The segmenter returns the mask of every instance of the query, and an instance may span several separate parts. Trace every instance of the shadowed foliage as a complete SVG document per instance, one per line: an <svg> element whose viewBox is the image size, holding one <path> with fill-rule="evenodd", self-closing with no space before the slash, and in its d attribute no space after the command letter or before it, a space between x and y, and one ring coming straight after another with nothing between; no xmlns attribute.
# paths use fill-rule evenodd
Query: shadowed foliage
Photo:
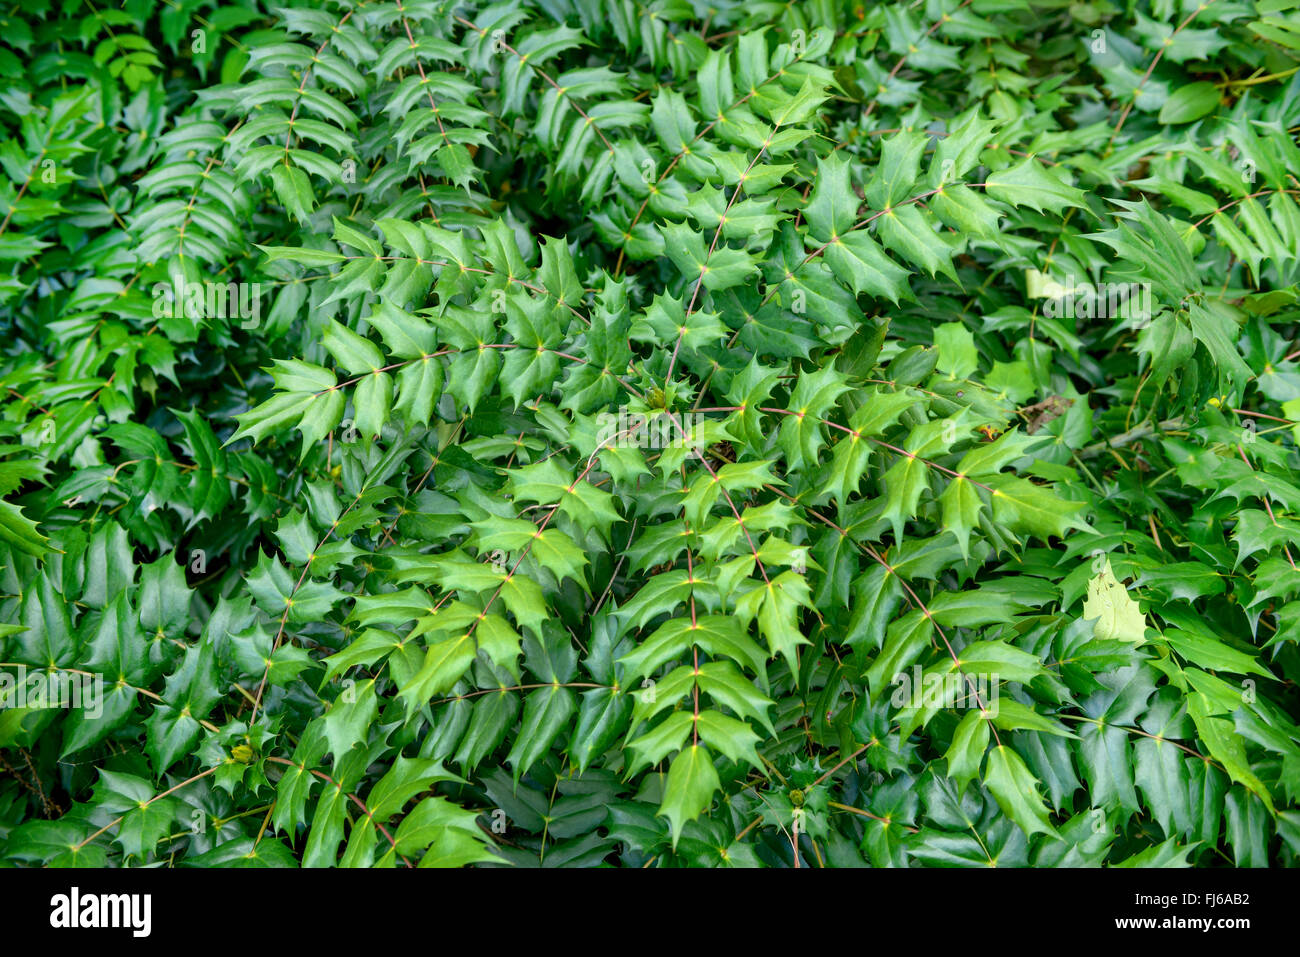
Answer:
<svg viewBox="0 0 1300 957"><path fill-rule="evenodd" d="M1300 455L1300 148L1300 16L1294 0L741 2L607 0L234 2L129 0L118 7L36 0L0 18L0 837L0 860L22 866L1279 866L1300 853Z"/></svg>

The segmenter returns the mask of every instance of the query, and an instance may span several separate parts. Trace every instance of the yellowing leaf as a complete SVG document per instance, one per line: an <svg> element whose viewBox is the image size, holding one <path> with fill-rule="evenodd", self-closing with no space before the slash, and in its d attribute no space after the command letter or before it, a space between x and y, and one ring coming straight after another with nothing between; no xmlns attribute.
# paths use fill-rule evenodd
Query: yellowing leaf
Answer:
<svg viewBox="0 0 1300 957"><path fill-rule="evenodd" d="M1124 640L1140 644L1144 641L1145 619L1137 602L1130 597L1124 585L1116 579L1108 559L1103 570L1089 581L1088 592L1083 609L1083 619L1088 620L1096 619L1094 626L1094 637L1104 640Z"/></svg>

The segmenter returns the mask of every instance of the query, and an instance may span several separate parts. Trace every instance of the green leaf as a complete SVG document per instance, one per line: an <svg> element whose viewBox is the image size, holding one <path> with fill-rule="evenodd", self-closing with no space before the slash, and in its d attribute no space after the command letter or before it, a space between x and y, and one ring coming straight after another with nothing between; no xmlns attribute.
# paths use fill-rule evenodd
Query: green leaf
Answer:
<svg viewBox="0 0 1300 957"><path fill-rule="evenodd" d="M1016 206L1027 206L1038 212L1050 211L1057 214L1067 207L1084 207L1084 195L1082 191L1063 182L1054 172L1050 172L1036 158L1027 157L1018 164L987 176L985 186L989 196Z"/></svg>
<svg viewBox="0 0 1300 957"><path fill-rule="evenodd" d="M865 293L897 304L903 299L913 297L907 282L910 271L896 264L865 231L857 230L832 240L826 248L825 257L836 277L850 286L855 294Z"/></svg>
<svg viewBox="0 0 1300 957"><path fill-rule="evenodd" d="M1062 500L1046 488L1021 478L999 474L986 479L986 483L994 488L991 494L993 520L1015 533L1035 535L1044 541L1050 537L1064 537L1068 529L1082 529L1088 527L1078 516L1085 509L1081 503Z"/></svg>
<svg viewBox="0 0 1300 957"><path fill-rule="evenodd" d="M299 223L307 223L315 207L315 200L309 176L302 169L284 164L277 164L271 168L272 183L280 203Z"/></svg>
<svg viewBox="0 0 1300 957"><path fill-rule="evenodd" d="M1161 123L1175 125L1193 122L1214 111L1219 106L1220 96L1218 89L1211 82L1201 81L1182 86L1170 96L1160 110L1158 118Z"/></svg>
<svg viewBox="0 0 1300 957"><path fill-rule="evenodd" d="M1059 835L1051 824L1035 779L1019 755L1004 745L997 745L989 751L983 781L1004 813L1010 818L1029 836L1039 832L1059 839Z"/></svg>
<svg viewBox="0 0 1300 957"><path fill-rule="evenodd" d="M711 804L713 794L722 786L708 752L697 744L682 749L670 766L664 789L664 796L658 813L668 818L671 824L674 849L677 845L685 824L699 817Z"/></svg>
<svg viewBox="0 0 1300 957"><path fill-rule="evenodd" d="M1261 800L1271 813L1275 812L1273 800L1266 787L1253 772L1247 759L1243 740L1234 733L1233 721L1211 715L1202 695L1197 694L1188 698L1188 712L1201 739L1212 757L1219 762L1232 780L1245 786Z"/></svg>
<svg viewBox="0 0 1300 957"><path fill-rule="evenodd" d="M862 202L850 188L848 171L850 163L846 157L833 154L819 160L813 193L803 212L811 233L821 243L832 243L847 233L857 220L857 211Z"/></svg>
<svg viewBox="0 0 1300 957"><path fill-rule="evenodd" d="M906 205L887 209L876 222L878 234L886 247L901 254L907 260L923 269L932 276L942 273L954 282L960 282L953 267L952 257L960 248L960 244L937 232L914 205Z"/></svg>
<svg viewBox="0 0 1300 957"><path fill-rule="evenodd" d="M0 501L0 541L23 552L40 557L47 552L47 538L37 530L37 523L26 517L19 508L11 503Z"/></svg>
<svg viewBox="0 0 1300 957"><path fill-rule="evenodd" d="M977 711L969 711L962 719L952 737L952 743L945 755L948 776L956 782L959 794L964 791L967 784L978 774L990 737L989 722Z"/></svg>
<svg viewBox="0 0 1300 957"><path fill-rule="evenodd" d="M522 721L523 733L519 736L506 760L512 766L515 782L519 779L547 749L566 726L575 709L575 695L569 688L551 687L532 692L525 700Z"/></svg>

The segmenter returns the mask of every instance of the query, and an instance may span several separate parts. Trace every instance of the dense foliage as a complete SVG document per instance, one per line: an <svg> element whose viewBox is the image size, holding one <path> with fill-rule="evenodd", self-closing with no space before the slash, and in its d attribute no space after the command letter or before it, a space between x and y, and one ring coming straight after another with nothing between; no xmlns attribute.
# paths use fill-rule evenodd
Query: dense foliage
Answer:
<svg viewBox="0 0 1300 957"><path fill-rule="evenodd" d="M1300 855L1300 455L1300 149L1300 13L1295 0L889 0L652 0L264 2L34 0L0 18L0 336L0 720L0 859L22 865L454 866L463 864L677 866L1287 865Z"/></svg>

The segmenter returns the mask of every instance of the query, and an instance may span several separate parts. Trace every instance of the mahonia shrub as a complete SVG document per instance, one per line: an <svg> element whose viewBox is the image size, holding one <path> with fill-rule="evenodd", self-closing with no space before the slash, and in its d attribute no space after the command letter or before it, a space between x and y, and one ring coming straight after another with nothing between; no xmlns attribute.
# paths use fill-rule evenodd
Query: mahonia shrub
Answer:
<svg viewBox="0 0 1300 957"><path fill-rule="evenodd" d="M834 866L1291 865L1300 851L1300 571L1299 181L1300 17L1292 0L887 0L652 0L242 2L126 0L118 9L36 0L3 16L0 265L0 838L6 863L30 866Z"/></svg>

